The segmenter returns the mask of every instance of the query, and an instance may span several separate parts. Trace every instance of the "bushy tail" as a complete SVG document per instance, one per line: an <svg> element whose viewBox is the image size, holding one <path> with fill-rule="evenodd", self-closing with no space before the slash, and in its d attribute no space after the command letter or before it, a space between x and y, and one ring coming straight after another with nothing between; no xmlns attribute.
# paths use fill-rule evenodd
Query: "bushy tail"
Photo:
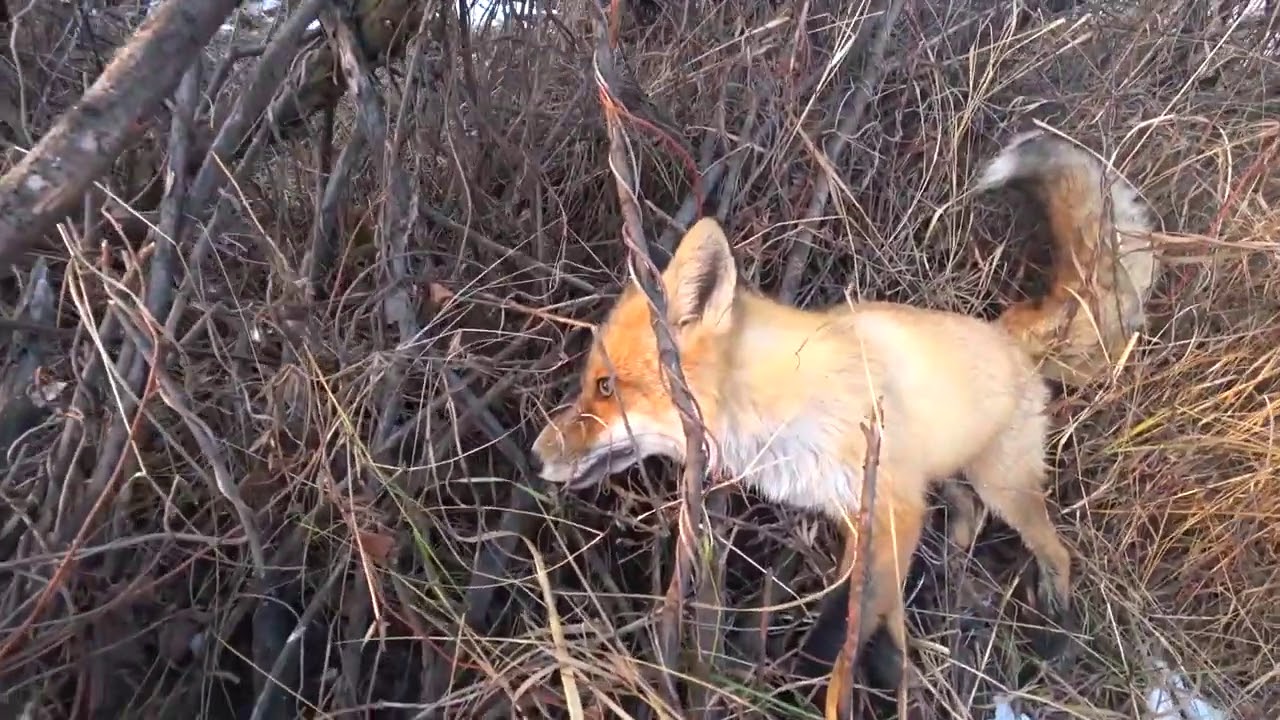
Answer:
<svg viewBox="0 0 1280 720"><path fill-rule="evenodd" d="M1062 139L1037 130L1017 135L987 163L977 180L978 191L1011 184L1026 185L1043 207L1052 237L1052 263L1049 291L1045 297L1025 300L1006 309L997 322L1019 339L1047 377L1076 386L1108 372L1128 344L1133 333L1145 326L1145 305L1158 271L1150 235L1154 228L1151 212L1130 183L1105 167L1093 154Z"/></svg>

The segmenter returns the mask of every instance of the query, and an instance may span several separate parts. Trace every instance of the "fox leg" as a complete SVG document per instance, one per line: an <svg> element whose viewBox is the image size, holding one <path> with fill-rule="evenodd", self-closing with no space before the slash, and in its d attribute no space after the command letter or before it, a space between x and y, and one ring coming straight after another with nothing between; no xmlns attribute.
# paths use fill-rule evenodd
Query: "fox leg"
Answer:
<svg viewBox="0 0 1280 720"><path fill-rule="evenodd" d="M1040 405L1035 394L1030 391L1022 403L1025 409L1009 427L964 468L964 473L987 508L1001 517L1016 531L1035 557L1038 571L1036 594L1040 613L1060 620L1069 608L1071 579L1070 556L1049 515L1044 489L1047 474L1043 455L1048 421L1039 410Z"/></svg>
<svg viewBox="0 0 1280 720"><path fill-rule="evenodd" d="M907 571L922 534L924 521L927 514L923 498L906 500L886 493L877 498L872 514L870 551L864 561L865 580L862 588L859 641L864 646L882 621L891 639L903 658L906 658L907 642L902 594ZM845 553L840 570L847 570L852 553ZM902 487L916 487L924 484L906 484L899 477L894 483Z"/></svg>
<svg viewBox="0 0 1280 720"><path fill-rule="evenodd" d="M880 678L892 678L890 685L900 687L903 683L902 666L908 662L906 629L902 593L907 570L921 538L927 508L923 497L904 501L886 492L877 497L871 518L870 552L863 562L864 579L861 596L856 599L861 605L857 643L851 656L844 652L843 637L838 638L839 649L832 667L831 681L825 692L826 717L830 720L839 716L836 706L847 684L851 681L855 661L882 622L896 650L895 665L890 667L888 657L873 657L868 660ZM862 546L860 534L845 525L845 549L837 569L840 576L848 571ZM895 475L895 483L884 488L924 488L924 483L904 483L905 478ZM845 582L840 612L847 613L850 589ZM835 612L836 608L824 608L824 617L828 611ZM849 519L857 524L857 517ZM837 623L844 628L848 623Z"/></svg>
<svg viewBox="0 0 1280 720"><path fill-rule="evenodd" d="M947 504L949 536L953 544L965 551L969 550L977 534L978 524L979 508L973 494L964 488L956 478L950 478L942 483L941 488L943 498Z"/></svg>

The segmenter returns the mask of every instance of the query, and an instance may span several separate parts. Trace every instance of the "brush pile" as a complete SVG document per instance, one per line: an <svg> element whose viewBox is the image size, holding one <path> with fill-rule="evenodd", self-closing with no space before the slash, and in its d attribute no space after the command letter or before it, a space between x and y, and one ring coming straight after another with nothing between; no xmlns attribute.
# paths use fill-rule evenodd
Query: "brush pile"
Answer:
<svg viewBox="0 0 1280 720"><path fill-rule="evenodd" d="M1035 674L1017 654L1015 581L1029 558L1010 531L991 519L971 559L928 539L908 592L923 684L909 697L913 717L988 717L993 696L1012 692L1029 718L1139 717L1157 666L1178 667L1215 705L1244 720L1280 706L1280 448L1280 121L1280 8L1268 0L1021 1L631 1L604 21L591 1L294 0L244 3L197 53L168 53L172 87L135 73L111 85L141 122L99 129L129 141L67 147L98 159L105 173L77 160L43 176L71 197L52 223L2 226L0 278L0 579L0 707L35 718L504 717L821 717L778 694L841 549L828 522L767 504L736 486L708 486L680 623L681 651L666 672L659 661L681 500L678 469L655 462L589 492L564 495L532 478L525 455L548 410L569 393L594 324L630 274L593 57L604 26L618 37L609 89L630 117L623 125L650 251L660 255L701 212L722 218L751 284L803 306L851 297L894 300L988 316L1037 285L1042 229L1015 195L966 195L975 167L1010 135L1040 122L1099 151L1141 188L1166 227L1151 323L1110 381L1057 400L1054 497L1078 575L1071 654ZM212 0L9 4L0 112L6 194L40 148L122 47L164 35L136 31L145 19ZM52 211L2 198L6 223Z"/></svg>

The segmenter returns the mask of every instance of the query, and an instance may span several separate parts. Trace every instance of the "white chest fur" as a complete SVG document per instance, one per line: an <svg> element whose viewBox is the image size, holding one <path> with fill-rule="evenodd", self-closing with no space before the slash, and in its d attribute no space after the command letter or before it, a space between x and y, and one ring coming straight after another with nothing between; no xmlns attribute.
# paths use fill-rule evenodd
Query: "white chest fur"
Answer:
<svg viewBox="0 0 1280 720"><path fill-rule="evenodd" d="M723 470L746 482L770 501L825 513L833 517L858 511L862 486L861 463L843 456L842 452L848 445L842 436L844 431L834 425L803 419L798 419L767 432L757 428L747 428L740 424L728 427L716 435L718 446L715 456Z"/></svg>

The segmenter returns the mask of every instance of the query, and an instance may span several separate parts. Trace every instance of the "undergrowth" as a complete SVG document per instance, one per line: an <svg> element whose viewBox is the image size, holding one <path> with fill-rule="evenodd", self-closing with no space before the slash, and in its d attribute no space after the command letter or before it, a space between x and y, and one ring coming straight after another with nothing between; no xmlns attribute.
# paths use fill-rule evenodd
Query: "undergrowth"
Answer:
<svg viewBox="0 0 1280 720"><path fill-rule="evenodd" d="M4 310L61 330L5 333L10 397L29 396L38 420L5 439L0 538L0 699L37 717L222 717L277 716L480 717L702 717L703 708L674 709L653 649L671 567L679 495L672 467L654 462L587 493L561 494L532 478L525 455L547 412L569 393L593 324L628 277L607 142L589 60L596 41L587 5L566 0L482 25L483 9L432 5L403 52L369 74L384 114L385 147L368 148L355 93L263 139L262 151L238 157L216 217L186 227L182 258L203 239L209 252L173 270L174 310L157 318L148 302L164 187L144 206L146 180L163 179L172 107L98 185L85 219L71 218L0 280ZM636 3L624 13L621 45L639 88L627 106L650 125L631 125L649 242L668 247L699 210L722 218L750 284L803 305L853 298L885 299L988 316L1036 285L1043 233L1019 196L966 193L975 166L1013 133L1039 122L1097 149L1138 185L1161 218L1164 267L1147 328L1111 379L1055 400L1054 499L1077 565L1076 625L1070 654L1031 679L1016 652L1006 605L1028 553L993 519L973 558L956 557L931 538L908 594L931 717L979 717L994 693L1012 694L1033 718L1138 718L1158 667L1180 668L1207 698L1242 719L1280 705L1280 485L1275 478L1280 334L1277 26L1275 7L1244 19L1232 3L955 3L905 2L883 44L875 36L897 3ZM719 717L785 717L786 655L808 625L840 551L828 522L766 503L735 486L708 489L703 560L712 590L686 602L684 693L703 686ZM130 8L67 14L54 7L15 19L6 82L26 90L7 121L10 167L80 94L142 14ZM243 53L213 94L206 83L233 47L252 50L298 3L288 3L209 47L193 148L243 95L261 53ZM692 617L707 599L722 606L717 627L694 627ZM704 205L680 204L710 185Z"/></svg>

